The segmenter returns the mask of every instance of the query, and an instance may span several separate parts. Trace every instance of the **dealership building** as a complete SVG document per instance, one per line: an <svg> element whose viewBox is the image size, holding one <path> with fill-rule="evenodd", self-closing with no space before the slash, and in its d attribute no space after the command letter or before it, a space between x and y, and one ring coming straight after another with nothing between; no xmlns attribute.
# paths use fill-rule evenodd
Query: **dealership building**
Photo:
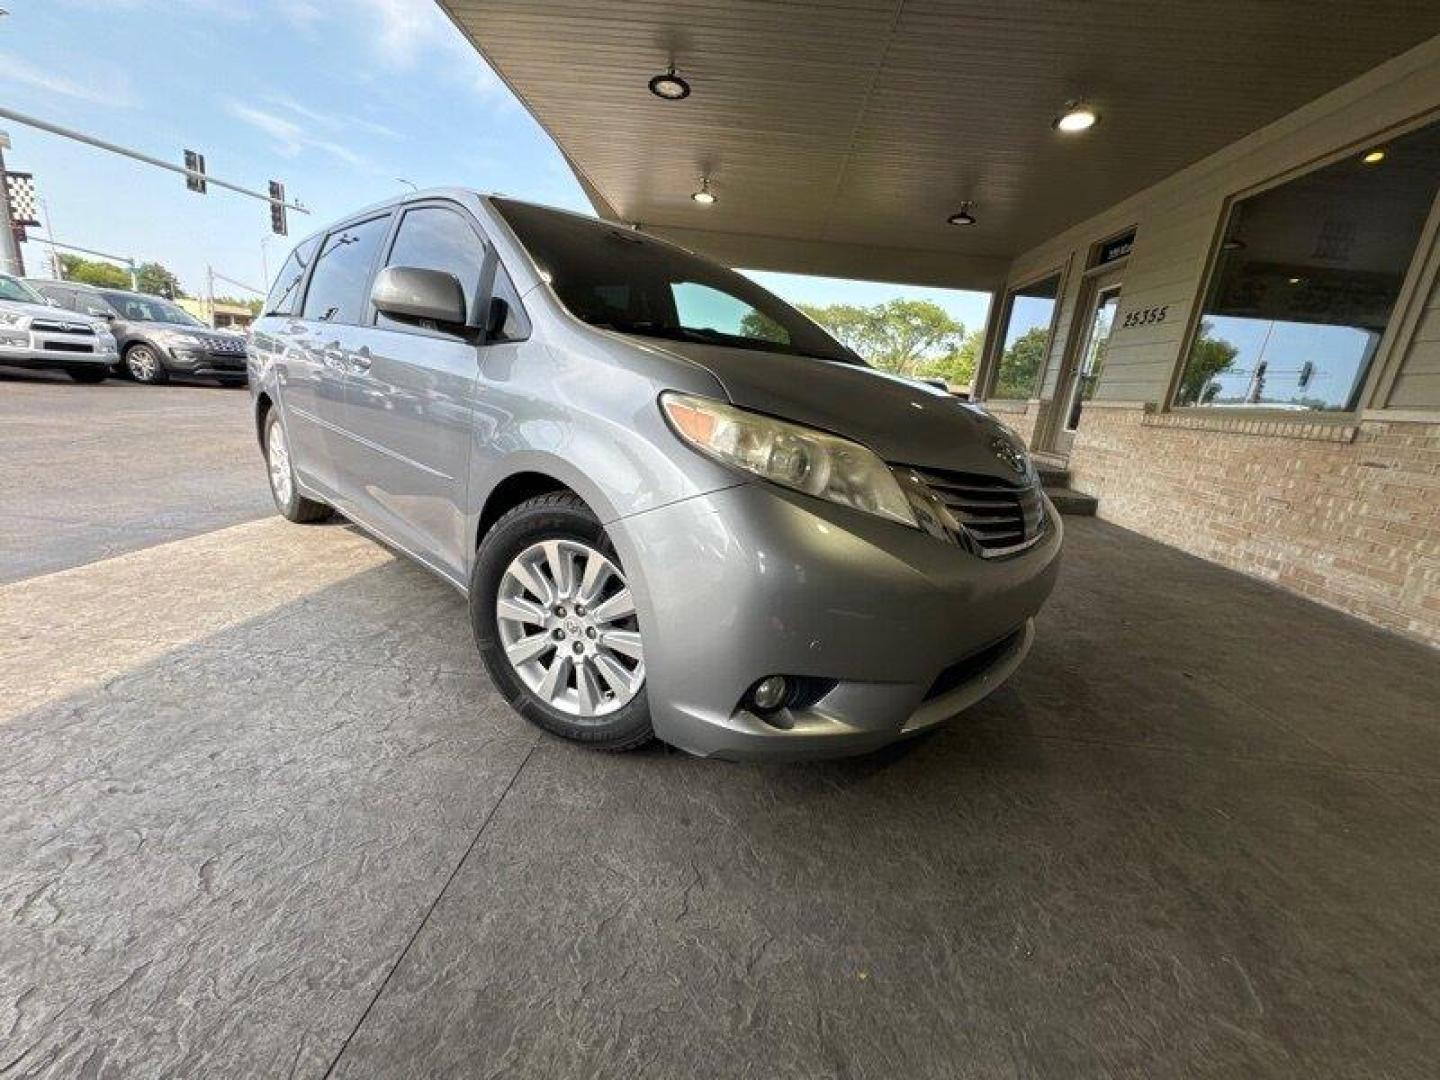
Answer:
<svg viewBox="0 0 1440 1080"><path fill-rule="evenodd" d="M559 144L597 211L740 267L983 290L994 294L975 393L1078 491L1097 497L1100 517L1421 640L1440 645L1440 8L1432 3L1101 4L697 2L591 6L442 0L442 6Z"/></svg>

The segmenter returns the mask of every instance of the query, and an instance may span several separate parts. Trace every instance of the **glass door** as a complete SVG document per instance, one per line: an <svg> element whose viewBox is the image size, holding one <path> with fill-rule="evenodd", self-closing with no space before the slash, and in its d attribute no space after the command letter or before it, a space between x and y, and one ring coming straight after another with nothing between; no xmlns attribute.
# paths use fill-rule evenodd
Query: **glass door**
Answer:
<svg viewBox="0 0 1440 1080"><path fill-rule="evenodd" d="M1095 280L1088 291L1089 301L1087 316L1082 324L1085 328L1085 336L1076 362L1067 384L1067 391L1064 397L1064 421L1057 433L1056 448L1058 453L1068 456L1081 421L1084 403L1092 398L1103 370L1107 348L1114 329L1122 288L1120 280L1107 276Z"/></svg>

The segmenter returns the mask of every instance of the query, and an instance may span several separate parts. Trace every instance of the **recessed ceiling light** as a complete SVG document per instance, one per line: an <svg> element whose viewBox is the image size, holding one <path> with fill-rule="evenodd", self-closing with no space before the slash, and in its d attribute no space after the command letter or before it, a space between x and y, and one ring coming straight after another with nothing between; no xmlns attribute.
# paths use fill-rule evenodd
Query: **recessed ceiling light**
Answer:
<svg viewBox="0 0 1440 1080"><path fill-rule="evenodd" d="M1064 133L1077 133L1085 131L1094 126L1099 121L1099 114L1092 106L1079 102L1071 102L1066 105L1065 111L1053 121L1053 126L1058 130Z"/></svg>
<svg viewBox="0 0 1440 1080"><path fill-rule="evenodd" d="M692 200L698 204L706 206L716 203L716 196L710 191L708 183L708 177L702 177L701 188L691 194Z"/></svg>
<svg viewBox="0 0 1440 1080"><path fill-rule="evenodd" d="M685 79L677 75L673 62L665 73L656 75L649 80L648 86L651 93L664 100L681 100L689 96L691 92L691 87Z"/></svg>
<svg viewBox="0 0 1440 1080"><path fill-rule="evenodd" d="M973 205L972 201L967 200L962 202L959 211L947 217L947 223L954 226L974 226L978 221L971 212Z"/></svg>
<svg viewBox="0 0 1440 1080"><path fill-rule="evenodd" d="M1363 155L1361 160L1363 164L1370 165L1376 165L1382 162L1386 157L1386 152L1382 149L1376 148Z"/></svg>
<svg viewBox="0 0 1440 1080"><path fill-rule="evenodd" d="M1303 280L1301 277L1296 276L1288 277L1288 283L1291 285L1297 285L1302 284Z"/></svg>

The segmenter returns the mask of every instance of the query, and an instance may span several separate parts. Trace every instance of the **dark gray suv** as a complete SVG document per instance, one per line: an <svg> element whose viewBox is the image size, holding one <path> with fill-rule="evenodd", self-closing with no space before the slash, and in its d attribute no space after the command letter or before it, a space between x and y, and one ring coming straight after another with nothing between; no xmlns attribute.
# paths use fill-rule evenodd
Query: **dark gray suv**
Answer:
<svg viewBox="0 0 1440 1080"><path fill-rule="evenodd" d="M27 279L29 285L62 307L107 321L117 341L122 370L141 383L163 383L172 375L218 380L225 385L243 385L246 380L246 338L237 332L213 330L174 303L156 295L71 282Z"/></svg>
<svg viewBox="0 0 1440 1080"><path fill-rule="evenodd" d="M256 425L276 505L291 521L318 521L335 508L467 594L473 631L490 676L521 713L552 732L605 749L626 749L655 736L698 755L786 757L855 753L930 729L994 690L1023 660L1057 571L1062 528L1021 442L986 412L933 386L879 372L755 282L682 249L620 226L517 201L446 188L371 207L302 242L284 265L252 334L251 381Z"/></svg>

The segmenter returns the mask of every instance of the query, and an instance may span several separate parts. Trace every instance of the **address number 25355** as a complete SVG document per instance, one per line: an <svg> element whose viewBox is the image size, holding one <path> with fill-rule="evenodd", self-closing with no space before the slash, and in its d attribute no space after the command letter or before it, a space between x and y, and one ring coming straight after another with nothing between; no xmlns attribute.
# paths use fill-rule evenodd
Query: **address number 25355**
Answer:
<svg viewBox="0 0 1440 1080"><path fill-rule="evenodd" d="M1167 318L1169 304L1149 308L1132 310L1125 315L1122 321L1121 328L1129 328L1161 323Z"/></svg>

